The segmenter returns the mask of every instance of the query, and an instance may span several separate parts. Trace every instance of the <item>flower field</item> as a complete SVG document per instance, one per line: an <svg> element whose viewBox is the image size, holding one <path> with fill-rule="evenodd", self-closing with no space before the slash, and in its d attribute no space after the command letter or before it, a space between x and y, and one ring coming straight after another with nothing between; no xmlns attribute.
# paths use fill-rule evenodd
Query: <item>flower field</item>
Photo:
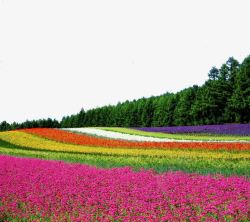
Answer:
<svg viewBox="0 0 250 222"><path fill-rule="evenodd" d="M249 137L245 135L208 135L170 134L162 132L147 132L142 130L123 128L85 128L59 129L36 128L28 129L0 132L0 221L246 221L250 220L249 215L250 199L250 144Z"/></svg>
<svg viewBox="0 0 250 222"><path fill-rule="evenodd" d="M57 162L1 156L0 161L1 171L6 173L0 175L0 183L1 199L0 216L3 220L52 221L205 221L246 221L248 216L249 198L249 183L246 179L238 177L206 176L194 174L187 174L179 172L173 173L156 174L150 171L134 172L128 168L107 170L76 164L68 164Z"/></svg>
<svg viewBox="0 0 250 222"><path fill-rule="evenodd" d="M120 137L114 139L106 138L102 138L90 136L82 134L78 134L55 129L48 129L39 128L35 129L31 129L19 130L22 132L28 133L39 136L49 139L61 142L72 144L93 146L112 147L141 148L164 148L195 149L220 150L250 150L250 143L241 143L238 141L231 141L227 143L221 142L222 143L216 142L208 142L204 143L195 141L190 142L186 142L182 140L175 142L175 139L168 142L164 142L132 141L128 141L120 140ZM106 136L109 137L109 132L107 132ZM134 139L133 135L127 135L127 137L131 136ZM79 132L83 132L80 130L79 128Z"/></svg>
<svg viewBox="0 0 250 222"><path fill-rule="evenodd" d="M123 134L133 135L147 137L156 138L176 140L189 141L216 141L214 142L221 141L227 141L225 142L233 141L231 142L240 141L250 141L250 137L245 135L236 135L222 134L200 133L188 133L180 132L176 133L161 131L164 127L155 127L137 128L133 128L109 127L98 127L99 130L103 130L109 132L113 132Z"/></svg>
<svg viewBox="0 0 250 222"><path fill-rule="evenodd" d="M222 125L211 125L191 126L185 126L165 127L148 127L134 128L136 129L149 132L154 132L173 133L202 133L219 134L238 135L242 135L249 136L250 134L250 124L226 124Z"/></svg>

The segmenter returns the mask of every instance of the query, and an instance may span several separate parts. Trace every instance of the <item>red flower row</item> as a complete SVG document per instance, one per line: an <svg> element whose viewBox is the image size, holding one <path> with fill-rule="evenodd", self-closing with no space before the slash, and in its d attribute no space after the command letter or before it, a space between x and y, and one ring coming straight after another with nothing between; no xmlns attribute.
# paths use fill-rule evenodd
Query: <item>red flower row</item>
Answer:
<svg viewBox="0 0 250 222"><path fill-rule="evenodd" d="M32 129L25 129L21 130L21 131L43 137L48 139L55 140L61 142L74 144L81 145L92 146L111 147L115 147L138 148L169 148L190 149L194 149L217 150L250 150L250 143L230 142L216 142L218 143L210 142L139 142L119 140L102 138L82 134L78 134L57 129L43 128L34 128Z"/></svg>

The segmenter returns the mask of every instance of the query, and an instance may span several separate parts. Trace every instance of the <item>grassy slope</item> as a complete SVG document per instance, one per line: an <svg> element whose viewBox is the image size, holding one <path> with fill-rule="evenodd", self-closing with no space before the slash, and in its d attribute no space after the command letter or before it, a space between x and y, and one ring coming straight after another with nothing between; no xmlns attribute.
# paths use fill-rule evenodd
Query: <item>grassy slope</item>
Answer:
<svg viewBox="0 0 250 222"><path fill-rule="evenodd" d="M131 129L132 128L112 127L96 127L94 128L115 132L124 133L132 135L138 135L142 136L160 138L164 138L180 140L195 140L214 141L250 141L250 137L249 136L245 136L225 135L203 135L199 134L195 135L193 134L171 134L155 132L147 132L139 130Z"/></svg>

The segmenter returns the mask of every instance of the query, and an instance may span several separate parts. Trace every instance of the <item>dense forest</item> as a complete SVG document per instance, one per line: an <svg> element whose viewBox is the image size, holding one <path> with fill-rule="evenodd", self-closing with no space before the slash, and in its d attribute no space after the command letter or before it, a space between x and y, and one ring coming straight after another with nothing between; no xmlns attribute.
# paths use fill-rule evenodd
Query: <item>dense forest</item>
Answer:
<svg viewBox="0 0 250 222"><path fill-rule="evenodd" d="M153 96L149 98L143 98L136 100L123 102L116 105L110 105L98 108L91 109L85 112L83 108L78 114L64 117L59 121L50 119L27 121L23 123L15 123L10 124L5 121L0 124L0 131L22 128L43 127L50 127L55 128L60 127L64 128L71 127L98 126L120 126L127 127L150 126L163 126L186 125L216 124L223 123L250 123L250 55L241 64L231 56L220 68L212 67L208 74L208 80L201 86L194 85L176 93L168 93L158 96Z"/></svg>

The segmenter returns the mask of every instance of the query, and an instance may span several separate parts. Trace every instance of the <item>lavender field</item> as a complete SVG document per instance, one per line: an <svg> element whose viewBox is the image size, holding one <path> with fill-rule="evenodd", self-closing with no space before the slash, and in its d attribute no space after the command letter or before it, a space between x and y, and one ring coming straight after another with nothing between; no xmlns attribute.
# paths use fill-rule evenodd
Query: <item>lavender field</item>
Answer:
<svg viewBox="0 0 250 222"><path fill-rule="evenodd" d="M139 127L134 129L150 132L173 133L171 134L182 133L184 134L189 133L212 134L232 135L236 135L249 136L250 134L250 124L226 124L222 125L209 125L189 126L182 126L162 127Z"/></svg>

